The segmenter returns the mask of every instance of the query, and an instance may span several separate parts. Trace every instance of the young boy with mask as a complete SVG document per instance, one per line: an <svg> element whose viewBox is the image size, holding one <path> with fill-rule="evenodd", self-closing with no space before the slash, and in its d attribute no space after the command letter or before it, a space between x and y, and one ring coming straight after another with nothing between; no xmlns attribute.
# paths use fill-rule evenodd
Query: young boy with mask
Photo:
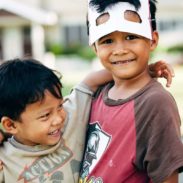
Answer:
<svg viewBox="0 0 183 183"><path fill-rule="evenodd" d="M178 172L182 171L183 165L183 147L180 136L180 118L176 104L172 96L156 81L151 78L148 71L148 62L150 54L156 47L158 43L158 33L156 30L156 18L155 20L156 6L155 1L143 0L110 0L106 1L102 0L91 0L89 3L88 13L89 41L104 67L112 74L114 81L100 89L96 94L92 104L89 123L88 136L80 178L80 183L90 182L105 183L163 183L174 183L178 182Z"/></svg>

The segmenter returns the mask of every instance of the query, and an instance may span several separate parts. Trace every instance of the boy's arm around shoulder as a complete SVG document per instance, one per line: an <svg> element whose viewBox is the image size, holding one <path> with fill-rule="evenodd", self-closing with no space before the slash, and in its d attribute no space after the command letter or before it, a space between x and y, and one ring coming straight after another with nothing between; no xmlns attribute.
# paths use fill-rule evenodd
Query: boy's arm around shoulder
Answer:
<svg viewBox="0 0 183 183"><path fill-rule="evenodd" d="M112 76L110 72L104 69L102 70L93 72L87 75L82 82L88 86L91 90L95 92L99 86L103 85L111 81L112 81Z"/></svg>
<svg viewBox="0 0 183 183"><path fill-rule="evenodd" d="M84 83L91 89L95 92L99 86L103 85L113 80L112 76L110 72L104 69L102 70L93 72L89 74L84 78L83 83ZM165 63L167 62L160 61L153 64L149 65L149 70L150 74L152 77L156 77L158 78L163 77L165 78L167 82L166 86L168 87L170 86L172 81L172 77L174 77L174 71L170 64Z"/></svg>

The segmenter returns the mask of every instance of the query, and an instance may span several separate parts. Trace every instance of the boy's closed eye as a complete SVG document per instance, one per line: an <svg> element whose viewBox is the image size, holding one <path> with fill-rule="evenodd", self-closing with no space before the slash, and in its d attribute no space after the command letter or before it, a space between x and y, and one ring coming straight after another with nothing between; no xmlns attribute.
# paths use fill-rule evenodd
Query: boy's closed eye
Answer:
<svg viewBox="0 0 183 183"><path fill-rule="evenodd" d="M53 111L49 111L47 112L46 112L40 115L37 119L43 121L47 121L49 118L52 112ZM57 110L59 111L63 110L63 101L59 106L58 104Z"/></svg>
<svg viewBox="0 0 183 183"><path fill-rule="evenodd" d="M46 113L38 117L37 119L43 121L47 121L50 115L50 112Z"/></svg>

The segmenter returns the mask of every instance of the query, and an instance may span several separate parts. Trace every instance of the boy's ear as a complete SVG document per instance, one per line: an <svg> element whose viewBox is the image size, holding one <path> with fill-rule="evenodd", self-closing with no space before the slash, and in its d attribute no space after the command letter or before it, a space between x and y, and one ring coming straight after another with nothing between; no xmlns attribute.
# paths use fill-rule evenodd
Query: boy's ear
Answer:
<svg viewBox="0 0 183 183"><path fill-rule="evenodd" d="M6 132L12 134L13 135L17 133L17 129L15 123L14 121L13 123L13 120L11 118L4 116L1 118L1 123L3 127Z"/></svg>
<svg viewBox="0 0 183 183"><path fill-rule="evenodd" d="M151 52L152 51L157 47L159 39L159 35L157 31L153 31L152 35L152 39L150 44L151 48Z"/></svg>

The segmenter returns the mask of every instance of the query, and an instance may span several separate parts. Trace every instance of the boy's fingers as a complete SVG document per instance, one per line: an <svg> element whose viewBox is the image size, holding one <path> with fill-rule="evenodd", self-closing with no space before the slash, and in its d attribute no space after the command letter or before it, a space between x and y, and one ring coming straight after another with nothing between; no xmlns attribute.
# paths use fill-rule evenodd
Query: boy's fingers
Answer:
<svg viewBox="0 0 183 183"><path fill-rule="evenodd" d="M165 72L169 72L171 76L172 77L176 76L175 75L174 71L171 65L169 64L165 64L164 68L165 66L164 70L165 68Z"/></svg>
<svg viewBox="0 0 183 183"><path fill-rule="evenodd" d="M173 76L174 78L175 74L173 68L171 65L162 61L161 61L157 63L157 68L163 70L163 73L165 69L165 72L169 72L172 78Z"/></svg>
<svg viewBox="0 0 183 183"><path fill-rule="evenodd" d="M169 71L165 70L164 70L162 74L162 77L166 78L167 82L166 83L166 87L170 87L170 86L172 82L172 75Z"/></svg>

